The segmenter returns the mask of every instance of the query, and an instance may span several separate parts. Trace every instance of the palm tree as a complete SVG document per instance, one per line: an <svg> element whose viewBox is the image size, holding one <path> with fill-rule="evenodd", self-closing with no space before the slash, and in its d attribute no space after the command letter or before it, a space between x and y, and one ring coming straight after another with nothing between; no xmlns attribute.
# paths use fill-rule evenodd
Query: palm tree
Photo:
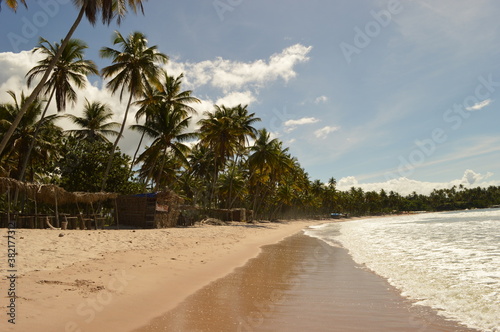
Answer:
<svg viewBox="0 0 500 332"><path fill-rule="evenodd" d="M242 158L249 143L249 138L255 139L258 132L253 126L255 122L261 121L261 118L255 117L255 113L249 113L248 108L247 110L248 105L243 106L240 104L232 109L235 114L236 125L239 129L239 145L234 162L236 165L238 161L238 158ZM236 169L236 167L231 168L231 172L229 187L230 188L229 193L228 208L232 208L232 204L233 200L232 198L233 192L233 179L235 179L234 173L233 173Z"/></svg>
<svg viewBox="0 0 500 332"><path fill-rule="evenodd" d="M1 155L11 137L27 110L30 104L34 102L42 90L47 80L55 65L79 24L85 15L88 20L94 26L99 15L100 15L104 24L110 24L116 18L118 24L120 24L122 19L127 13L129 8L135 12L139 9L143 12L142 0L77 0L73 0L74 4L80 9L77 17L60 46L58 51L50 63L46 71L40 81L27 99L26 102L19 112L9 128L4 134L0 143L0 155ZM6 0L9 7L15 10L18 4L17 0ZM26 4L25 0L20 0L25 6Z"/></svg>
<svg viewBox="0 0 500 332"><path fill-rule="evenodd" d="M158 104L155 117L151 117L144 125L133 125L132 129L141 131L154 140L152 144L139 156L138 160L144 162L142 169L144 174L144 170L148 170L146 179L146 183L151 176L155 165L159 165L157 176L155 180L156 186L155 190L159 188L166 160L165 156L169 155L178 160L183 164L187 166L188 162L186 157L189 147L182 142L196 137L195 133L186 133L191 117L186 118L181 110L175 109L170 109L168 103Z"/></svg>
<svg viewBox="0 0 500 332"><path fill-rule="evenodd" d="M18 7L18 1L16 0L6 0L7 6L16 11ZM27 8L26 0L20 0L21 3ZM0 0L0 12L1 10L1 5L3 1L4 0Z"/></svg>
<svg viewBox="0 0 500 332"><path fill-rule="evenodd" d="M253 209L256 213L259 199L261 206L269 193L276 189L276 184L281 179L285 178L294 169L299 167L295 164L295 160L288 155L288 148L282 148L282 142L277 139L272 139L266 129L262 129L258 131L258 136L254 144L250 149L251 153L247 161L250 172L250 185L254 187L254 196Z"/></svg>
<svg viewBox="0 0 500 332"><path fill-rule="evenodd" d="M67 117L75 124L82 128L82 129L69 130L68 132L74 135L78 139L87 140L91 142L99 141L102 142L109 142L107 136L118 136L118 131L114 130L119 128L120 124L116 122L108 122L114 116L109 105L98 102L90 102L86 100L83 116L79 117L68 113Z"/></svg>
<svg viewBox="0 0 500 332"><path fill-rule="evenodd" d="M97 67L93 61L83 59L83 51L88 47L83 41L76 39L71 39L68 43L61 55L54 68L53 73L49 79L45 84L45 89L44 93L50 96L40 119L43 119L54 96L56 97L56 105L58 113L66 109L67 100L74 104L77 99L77 94L71 85L73 84L80 89L86 87L86 76L90 74L98 74ZM34 79L46 72L55 55L60 47L57 43L53 45L45 39L40 38L39 46L33 50L33 53L39 52L47 56L27 73L27 83L29 88ZM26 168L30 157L31 151L35 144L42 121L40 121L33 136L33 140L26 155L20 174L19 180L23 181Z"/></svg>
<svg viewBox="0 0 500 332"><path fill-rule="evenodd" d="M200 144L205 146L214 152L214 165L215 163L211 200L214 198L215 190L219 172L224 169L228 160L233 157L241 154L249 137L255 137L256 131L252 126L253 123L261 119L254 117L254 113L248 114L246 107L241 105L231 108L215 105L215 112L205 112L206 118L201 119L198 123L200 126L199 132L200 140Z"/></svg>
<svg viewBox="0 0 500 332"><path fill-rule="evenodd" d="M248 159L249 169L254 173L258 172L262 176L269 176L272 172L278 168L280 160L279 160L281 148L281 142L277 139L271 139L270 134L266 129L261 129L258 133L259 135L253 146L250 149L252 152Z"/></svg>
<svg viewBox="0 0 500 332"><path fill-rule="evenodd" d="M185 184L189 187L184 190L193 194L191 195L193 204L195 204L201 200L204 206L209 206L210 201L211 187L213 185L213 181L212 177L215 170L214 159L214 152L207 147L198 143L192 148L188 159L189 161L189 166L184 177L186 179Z"/></svg>
<svg viewBox="0 0 500 332"><path fill-rule="evenodd" d="M157 85L160 72L157 63L167 63L168 57L162 53L158 52L157 46L148 47L145 35L139 32L135 32L125 38L116 30L113 42L114 45L119 45L120 49L118 50L107 47L101 48L100 55L105 58L111 58L113 64L102 69L102 74L104 78L109 78L114 77L107 83L107 87L111 90L113 94L120 89L120 100L123 96L123 94L127 89L129 97L122 124L119 134L114 142L102 183L102 190L104 190L110 168L112 164L114 153L125 128L129 110L133 99L142 96L148 84Z"/></svg>
<svg viewBox="0 0 500 332"><path fill-rule="evenodd" d="M159 86L149 86L146 90L144 99L135 103L141 107L136 114L136 121L138 122L141 117L145 116L147 121L150 117L155 116L154 111L159 108L153 106L157 104L163 102L166 107L170 109L175 109L179 112L182 112L185 117L187 117L189 113L196 114L196 110L188 104L200 103L199 99L191 96L192 92L191 90L182 91L181 86L184 75L182 74L175 78L173 76L169 76L166 71L162 71L163 79ZM137 148L132 159L131 170L134 164L145 134L145 132L143 132Z"/></svg>
<svg viewBox="0 0 500 332"><path fill-rule="evenodd" d="M18 177L24 161L37 127L39 127L39 139L33 151L35 152L33 160L46 164L49 161L53 159L53 156L58 154L59 148L56 142L62 135L62 129L53 124L57 116L51 116L40 119L43 110L42 103L36 99L36 102L31 104L27 109L26 115L12 136L9 142L9 149L4 151L0 158L6 161L5 166L2 167L5 175ZM26 97L22 92L20 99L17 98L14 92L8 90L8 94L14 99L14 104L6 104L0 105L0 133L4 132L8 129L18 113L26 102ZM41 122L41 126L37 125Z"/></svg>

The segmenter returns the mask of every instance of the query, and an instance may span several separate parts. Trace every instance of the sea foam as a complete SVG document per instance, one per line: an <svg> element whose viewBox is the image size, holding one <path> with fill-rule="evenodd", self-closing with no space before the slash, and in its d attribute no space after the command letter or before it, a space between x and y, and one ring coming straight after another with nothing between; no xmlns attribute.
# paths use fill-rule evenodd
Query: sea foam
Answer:
<svg viewBox="0 0 500 332"><path fill-rule="evenodd" d="M353 258L357 263L365 265L376 273L386 278L406 296L420 304L430 306L446 317L485 331L500 332L500 210L495 209L423 214L359 220L328 224L323 227L308 229L305 234L319 238L332 245L341 245L348 249Z"/></svg>

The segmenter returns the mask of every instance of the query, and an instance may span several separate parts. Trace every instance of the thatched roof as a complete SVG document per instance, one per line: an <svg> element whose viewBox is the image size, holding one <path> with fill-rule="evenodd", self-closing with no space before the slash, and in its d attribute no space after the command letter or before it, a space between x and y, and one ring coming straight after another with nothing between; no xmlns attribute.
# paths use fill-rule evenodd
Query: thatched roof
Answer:
<svg viewBox="0 0 500 332"><path fill-rule="evenodd" d="M57 197L57 203L62 205L72 203L92 203L116 198L119 194L101 192L97 193L75 192L68 192L62 188L54 185L26 183L18 181L10 178L0 177L0 194L4 194L8 189L17 189L29 198L40 202L54 205Z"/></svg>

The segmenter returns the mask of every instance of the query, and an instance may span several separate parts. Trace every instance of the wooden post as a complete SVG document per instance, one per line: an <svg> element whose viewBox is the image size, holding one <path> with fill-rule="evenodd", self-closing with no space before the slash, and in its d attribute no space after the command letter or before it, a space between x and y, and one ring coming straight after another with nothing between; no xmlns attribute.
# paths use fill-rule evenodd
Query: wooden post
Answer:
<svg viewBox="0 0 500 332"><path fill-rule="evenodd" d="M92 213L92 218L91 218L94 222L95 226L95 230L97 230L98 229L97 224L97 218L96 213L94 209L92 201L90 202ZM89 229L92 229L92 225L91 226L90 224Z"/></svg>
<svg viewBox="0 0 500 332"><path fill-rule="evenodd" d="M115 217L117 229L119 229L119 220L118 213L117 198L115 198L114 201L115 213Z"/></svg>
<svg viewBox="0 0 500 332"><path fill-rule="evenodd" d="M55 213L56 227L59 228L60 226L59 215L58 208L58 204L57 191L58 190L54 189L55 199Z"/></svg>
<svg viewBox="0 0 500 332"><path fill-rule="evenodd" d="M9 227L10 223L10 219L11 203L10 186L7 186L7 197L8 203L7 220L7 228Z"/></svg>
<svg viewBox="0 0 500 332"><path fill-rule="evenodd" d="M35 224L33 228L38 228L38 205L36 201L36 193L34 198L33 196L33 198L35 201Z"/></svg>

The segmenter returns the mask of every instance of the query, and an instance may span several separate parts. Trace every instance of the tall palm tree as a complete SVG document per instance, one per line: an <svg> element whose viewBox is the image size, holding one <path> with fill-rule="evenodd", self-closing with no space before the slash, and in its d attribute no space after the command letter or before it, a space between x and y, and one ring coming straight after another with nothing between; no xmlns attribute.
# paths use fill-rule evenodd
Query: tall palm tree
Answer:
<svg viewBox="0 0 500 332"><path fill-rule="evenodd" d="M235 107L231 108L215 105L215 112L205 112L206 118L201 119L198 123L200 126L199 132L200 140L200 144L206 146L214 152L214 172L211 199L213 200L219 172L224 169L228 160L242 154L249 136L255 138L256 131L252 124L261 119L254 117L254 113L249 114L246 106L239 105Z"/></svg>
<svg viewBox="0 0 500 332"><path fill-rule="evenodd" d="M198 123L200 126L199 130L200 144L213 151L214 155L214 171L210 200L213 204L215 195L215 189L219 173L225 167L227 160L239 150L238 146L240 142L240 130L236 124L233 110L224 106L215 105L215 112L205 112L206 118L201 119Z"/></svg>
<svg viewBox="0 0 500 332"><path fill-rule="evenodd" d="M255 117L255 113L249 113L248 108L247 110L248 105L243 106L240 104L232 108L235 117L236 125L239 129L239 144L234 161L234 165L238 163L238 158L242 158L246 150L249 143L249 138L255 139L258 132L253 126L255 122L261 121L261 118ZM231 170L231 174L229 184L229 199L227 203L227 208L232 208L233 200L232 198L233 194L233 179L235 179L234 172L237 168L232 166Z"/></svg>
<svg viewBox="0 0 500 332"><path fill-rule="evenodd" d="M187 117L189 113L194 114L198 112L189 104L200 103L199 99L192 96L192 91L190 90L182 91L181 86L184 75L182 74L176 77L169 76L167 72L163 70L161 84L158 86L150 86L145 90L144 99L135 103L141 107L136 114L136 120L138 123L141 117L145 116L147 121L150 117L155 116L155 110L160 109L154 106L162 102L167 108L177 110ZM145 134L145 132L143 132L137 148L132 159L131 170L134 164Z"/></svg>
<svg viewBox="0 0 500 332"><path fill-rule="evenodd" d="M159 165L157 176L155 180L156 191L162 183L161 179L166 161L165 156L170 155L180 161L186 166L188 163L186 155L190 148L182 142L184 142L197 136L193 133L186 133L191 117L185 117L181 110L174 109L170 109L168 103L163 103L157 106L159 109L155 112L156 116L152 117L143 125L135 125L131 128L144 132L149 137L153 139L152 144L139 156L138 160L144 162L142 169L147 171L146 183L151 176L156 164Z"/></svg>
<svg viewBox="0 0 500 332"><path fill-rule="evenodd" d="M40 119L43 119L54 96L56 100L57 112L65 110L68 99L73 104L77 101L77 94L72 85L80 89L86 87L86 76L90 74L98 74L97 67L93 61L83 59L83 53L87 46L83 41L76 39L71 39L63 51L53 70L52 75L45 84L45 89L44 93L50 96ZM60 46L59 44L53 45L44 38L40 38L39 46L33 50L33 53L39 52L45 55L45 58L39 61L37 66L31 69L27 74L27 83L29 88L34 79L46 72ZM19 180L23 181L26 168L29 161L30 155L38 135L42 121L40 121L33 136L33 140L26 155L20 174Z"/></svg>
<svg viewBox="0 0 500 332"><path fill-rule="evenodd" d="M91 24L95 25L98 17L101 16L103 24L109 24L116 18L117 23L120 24L122 19L127 13L129 8L135 12L139 9L143 12L142 0L73 0L74 4L80 9L77 17L60 46L58 51L50 63L49 66L39 82L28 98L9 128L4 134L0 143L0 153L1 155L11 137L27 110L30 104L34 102L42 90L51 72L73 34L85 15ZM15 0L5 0L10 8L17 9L18 2ZM25 5L25 0L19 0Z"/></svg>
<svg viewBox="0 0 500 332"><path fill-rule="evenodd" d="M262 205L267 195L276 188L276 183L281 179L285 178L293 169L299 167L293 163L296 161L288 155L288 148L282 148L282 142L277 139L272 139L270 134L265 128L258 131L258 136L254 144L250 149L251 153L247 161L250 172L250 177L249 181L251 186L254 187L254 196L253 209L257 212L257 206L260 199L260 205Z"/></svg>
<svg viewBox="0 0 500 332"><path fill-rule="evenodd" d="M148 48L146 36L139 32L132 33L126 38L116 31L114 37L113 44L119 46L119 50L105 47L100 50L100 55L105 58L111 58L113 64L102 69L102 74L104 78L113 78L107 83L107 87L111 90L113 94L120 90L120 100L126 90L129 94L128 101L119 134L114 142L101 187L103 191L104 189L115 151L124 130L132 100L141 96L144 92L149 84L158 85L159 81L160 70L158 64L165 63L169 60L165 54L159 52L156 45Z"/></svg>
<svg viewBox="0 0 500 332"><path fill-rule="evenodd" d="M113 113L109 105L98 102L89 102L87 99L82 117L78 117L72 114L65 115L75 124L77 125L82 129L69 130L68 132L74 135L79 139L87 140L91 142L98 141L105 142L109 142L107 136L118 136L118 131L114 130L119 128L120 124L116 122L107 122L113 118Z"/></svg>

